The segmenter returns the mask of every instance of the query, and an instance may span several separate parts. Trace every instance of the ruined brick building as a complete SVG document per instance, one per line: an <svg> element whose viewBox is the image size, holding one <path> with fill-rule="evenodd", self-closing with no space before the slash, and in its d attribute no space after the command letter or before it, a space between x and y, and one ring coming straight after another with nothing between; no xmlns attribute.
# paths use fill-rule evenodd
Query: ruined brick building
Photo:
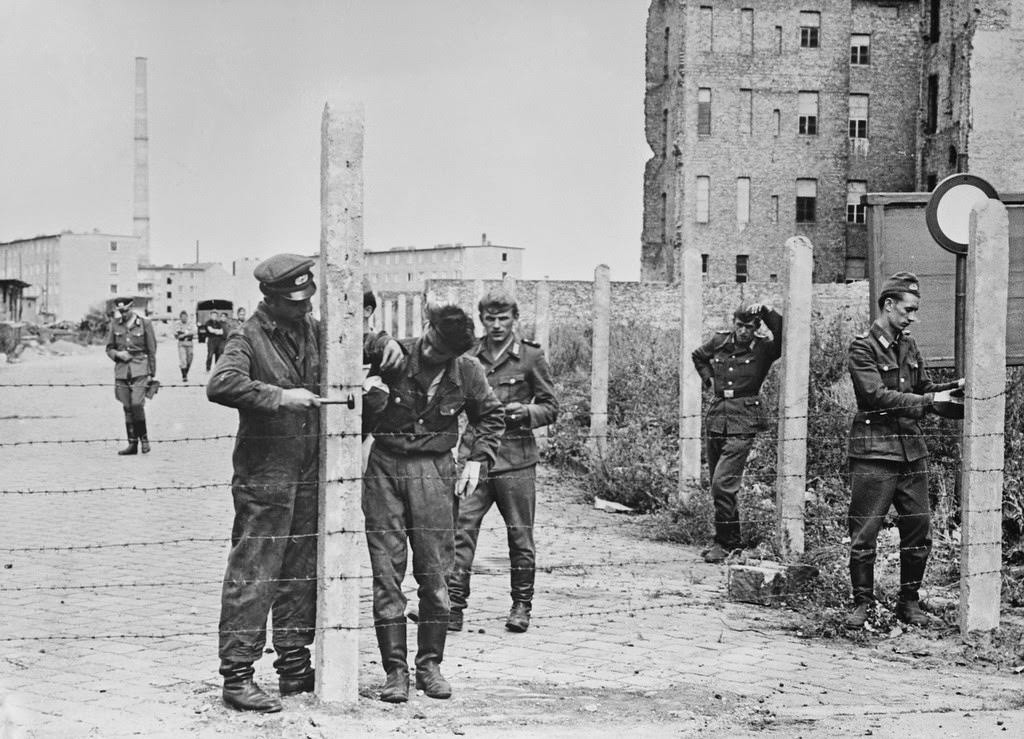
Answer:
<svg viewBox="0 0 1024 739"><path fill-rule="evenodd" d="M781 275L784 239L797 233L814 243L815 281L860 279L865 273L867 226L860 198L863 193L926 190L951 172L970 172L986 178L1000 191L1024 191L1024 0L652 0L648 17L645 114L647 139L653 153L645 168L642 279L676 281L680 244L695 244L701 251L704 275L711 281L769 281Z"/></svg>

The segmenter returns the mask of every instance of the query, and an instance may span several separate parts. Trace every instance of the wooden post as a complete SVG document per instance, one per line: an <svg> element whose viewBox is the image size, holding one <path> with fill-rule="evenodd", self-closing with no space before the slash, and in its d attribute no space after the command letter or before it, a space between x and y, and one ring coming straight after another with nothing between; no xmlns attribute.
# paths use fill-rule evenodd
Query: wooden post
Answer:
<svg viewBox="0 0 1024 739"><path fill-rule="evenodd" d="M1009 234L1007 210L1000 201L991 199L975 206L970 217L970 233L967 259L965 348L966 390L961 474L962 502L961 582L959 611L961 634L993 630L999 627L1002 559L1001 540L1006 372L1006 344L1009 256Z"/></svg>
<svg viewBox="0 0 1024 739"><path fill-rule="evenodd" d="M423 297L418 293L413 296L412 301L411 334L412 338L417 338L421 336L423 332L423 305L422 307Z"/></svg>
<svg viewBox="0 0 1024 739"><path fill-rule="evenodd" d="M610 339L610 271L608 266L601 264L595 270L593 301L593 334L592 353L590 431L589 447L592 454L599 458L604 456L607 442L608 412L609 343Z"/></svg>
<svg viewBox="0 0 1024 739"><path fill-rule="evenodd" d="M363 546L361 504L361 399L362 365L363 169L364 114L361 105L335 106L326 104L322 117L320 274L322 279L321 312L322 396L334 399L355 398L355 410L340 404L322 407L317 564L318 581L315 656L317 697L322 701L356 703L358 699L360 565Z"/></svg>
<svg viewBox="0 0 1024 739"><path fill-rule="evenodd" d="M397 296L397 329L395 335L397 339L403 339L408 336L407 329L407 319L406 296L404 293Z"/></svg>
<svg viewBox="0 0 1024 739"><path fill-rule="evenodd" d="M782 313L784 318L782 336L773 338L782 341L783 353L781 358L776 478L776 502L780 551L785 555L801 554L804 550L804 502L806 486L808 389L812 288L813 248L807 237L795 236L786 240L787 264Z"/></svg>
<svg viewBox="0 0 1024 739"><path fill-rule="evenodd" d="M550 358L549 340L550 336L550 284L545 280L537 282L535 304L535 323L534 340L541 345Z"/></svg>
<svg viewBox="0 0 1024 739"><path fill-rule="evenodd" d="M686 507L700 488L701 464L701 428L702 382L692 363L692 353L701 345L703 316L703 284L701 256L697 247L693 244L682 247L679 284L680 304L679 400L679 417L678 436L679 460L678 502Z"/></svg>

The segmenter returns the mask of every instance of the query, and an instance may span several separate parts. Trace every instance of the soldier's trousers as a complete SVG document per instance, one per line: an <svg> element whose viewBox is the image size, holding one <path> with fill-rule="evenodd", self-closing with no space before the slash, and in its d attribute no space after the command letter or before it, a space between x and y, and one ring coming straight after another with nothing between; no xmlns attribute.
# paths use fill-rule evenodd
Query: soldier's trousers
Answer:
<svg viewBox="0 0 1024 739"><path fill-rule="evenodd" d="M510 583L512 601L531 603L534 595L535 567L535 547L533 533L536 503L535 466L493 474L460 504L455 546L455 565L448 582L452 610L465 610L470 591L470 581L472 566L482 521L495 503L506 525L511 570Z"/></svg>
<svg viewBox="0 0 1024 739"><path fill-rule="evenodd" d="M194 351L193 343L189 342L179 342L177 346L179 363L179 368L183 371L187 373L191 366L193 361Z"/></svg>
<svg viewBox="0 0 1024 739"><path fill-rule="evenodd" d="M454 529L456 510L454 491L456 469L452 453L403 455L387 450L375 441L370 453L364 478L362 503L373 582L373 618L377 625L404 618L406 600L401 587L408 562L408 550L411 545L413 574L418 585L420 623L447 621L450 606L446 580L454 560Z"/></svg>
<svg viewBox="0 0 1024 739"><path fill-rule="evenodd" d="M857 604L873 600L873 569L876 556L877 537L890 506L894 506L898 515L897 525L900 533L900 601L918 600L918 590L923 578L931 547L930 530L930 514L927 479L927 460L922 459L911 462L852 458L848 461L851 480L851 500L848 520L851 539L850 568L854 599Z"/></svg>
<svg viewBox="0 0 1024 739"><path fill-rule="evenodd" d="M222 660L251 663L259 659L265 645L268 614L272 613L272 643L277 650L310 645L314 638L316 607L316 572L318 500L318 464L312 464L304 470L285 475L288 479L258 483L250 477L242 479L236 475L232 488L235 512L231 546L222 594L219 654Z"/></svg>
<svg viewBox="0 0 1024 739"><path fill-rule="evenodd" d="M711 482L711 491L715 512L715 541L728 551L741 547L740 523L737 498L746 461L753 443L754 435L750 434L738 435L729 435L709 433L706 439L706 454Z"/></svg>

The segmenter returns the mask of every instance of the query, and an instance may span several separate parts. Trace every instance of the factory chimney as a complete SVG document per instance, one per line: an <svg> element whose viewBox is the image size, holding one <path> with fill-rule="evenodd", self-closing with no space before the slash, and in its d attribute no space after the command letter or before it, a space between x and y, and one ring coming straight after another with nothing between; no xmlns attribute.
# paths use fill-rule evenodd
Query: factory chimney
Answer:
<svg viewBox="0 0 1024 739"><path fill-rule="evenodd" d="M133 216L133 234L139 238L139 263L150 264L150 244L148 138L147 81L147 59L143 57L135 57L135 115L134 138L134 193Z"/></svg>

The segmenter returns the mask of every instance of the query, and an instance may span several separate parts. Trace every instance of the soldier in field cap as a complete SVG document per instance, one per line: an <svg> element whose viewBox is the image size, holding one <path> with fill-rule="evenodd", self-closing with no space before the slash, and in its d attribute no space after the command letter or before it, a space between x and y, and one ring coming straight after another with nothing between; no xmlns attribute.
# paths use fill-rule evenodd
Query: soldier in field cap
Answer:
<svg viewBox="0 0 1024 739"><path fill-rule="evenodd" d="M219 642L220 672L224 678L223 699L232 708L268 713L282 710L282 702L253 683L254 663L263 653L268 615L273 610L273 639L281 697L314 690L314 673L308 647L314 640L316 592L316 548L319 460L320 351L318 322L310 316L311 298L317 289L311 271L315 260L294 254L279 254L260 263L253 272L264 298L250 319L232 333L206 387L209 400L239 410L239 426L233 457L232 493L235 513L231 546L223 584Z"/></svg>
<svg viewBox="0 0 1024 739"><path fill-rule="evenodd" d="M117 453L121 455L136 455L141 441L141 451L147 454L150 450L147 423L144 406L148 391L152 392L151 384L156 387L154 380L156 369L156 340L151 321L135 311L133 297L119 297L114 299L115 314L111 321L106 348L107 355L115 364L115 396L123 406L128 445Z"/></svg>
<svg viewBox="0 0 1024 739"><path fill-rule="evenodd" d="M900 589L896 612L898 618L913 625L926 626L930 620L919 606L918 594L931 546L926 443L918 422L927 412L937 412L935 404L956 403L951 391L963 386L963 379L942 385L931 381L909 327L916 321L920 300L920 286L915 274L899 271L884 282L877 295L878 316L867 332L854 338L848 351L848 365L858 406L849 435L849 463L851 498L848 522L851 538L850 571L855 608L846 621L848 628L863 628L874 600L873 577L877 536L891 505L897 510L900 536Z"/></svg>

